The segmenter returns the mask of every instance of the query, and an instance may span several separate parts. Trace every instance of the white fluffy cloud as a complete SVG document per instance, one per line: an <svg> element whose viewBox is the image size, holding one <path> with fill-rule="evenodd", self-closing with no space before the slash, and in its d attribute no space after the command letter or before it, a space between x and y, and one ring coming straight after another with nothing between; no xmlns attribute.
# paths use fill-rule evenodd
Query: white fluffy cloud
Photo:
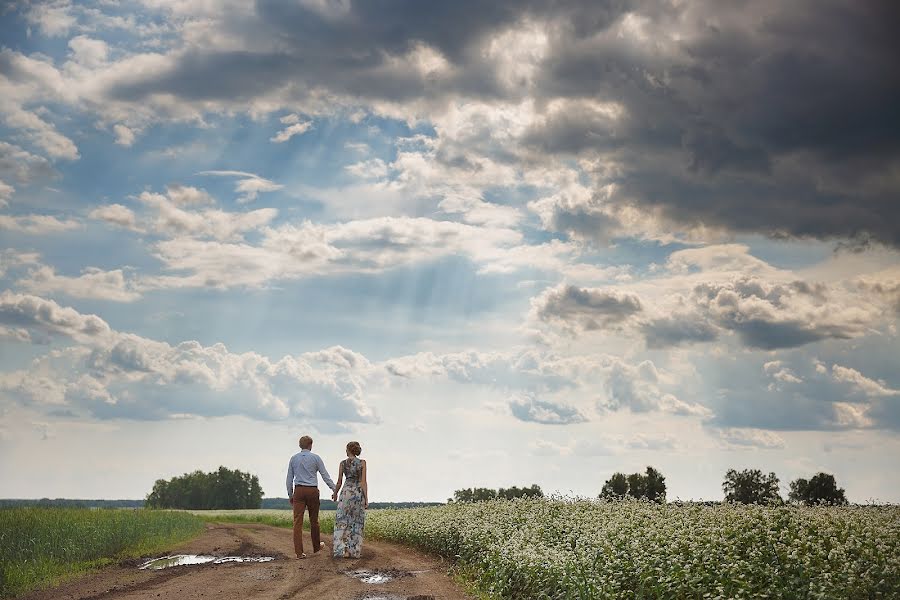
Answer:
<svg viewBox="0 0 900 600"><path fill-rule="evenodd" d="M130 209L120 204L114 204L98 207L90 211L88 215L91 219L100 220L130 230L138 232L144 231L138 226L135 213Z"/></svg>
<svg viewBox="0 0 900 600"><path fill-rule="evenodd" d="M260 193L271 192L279 190L283 188L283 186L255 174L241 171L216 170L198 172L198 175L204 175L224 177L233 177L238 179L235 185L235 191L239 194L238 199L238 203L246 203L255 200Z"/></svg>
<svg viewBox="0 0 900 600"><path fill-rule="evenodd" d="M279 132L269 140L276 143L282 143L287 141L297 135L301 135L310 129L313 125L312 121L301 121L299 116L295 114L290 114L280 119L281 123L288 126Z"/></svg>
<svg viewBox="0 0 900 600"><path fill-rule="evenodd" d="M48 295L59 293L78 298L87 298L120 302L131 302L139 298L140 294L135 288L135 281L120 269L106 271L96 268L87 268L80 275L72 277L57 274L53 268L48 266L42 266L31 270L25 278L20 279L15 283L18 287L35 294Z"/></svg>
<svg viewBox="0 0 900 600"><path fill-rule="evenodd" d="M254 352L232 353L222 343L206 347L193 340L174 345L116 331L96 315L86 315L43 298L6 292L0 295L0 324L24 342L32 334L61 336L77 343L37 359L29 369L4 373L0 379L0 389L34 406L49 403L105 418L159 419L181 414L215 416L239 414L270 421L290 418L336 422L376 422L378 416L364 403L362 390L372 368L364 358L338 346L308 355L286 356L275 362Z"/></svg>

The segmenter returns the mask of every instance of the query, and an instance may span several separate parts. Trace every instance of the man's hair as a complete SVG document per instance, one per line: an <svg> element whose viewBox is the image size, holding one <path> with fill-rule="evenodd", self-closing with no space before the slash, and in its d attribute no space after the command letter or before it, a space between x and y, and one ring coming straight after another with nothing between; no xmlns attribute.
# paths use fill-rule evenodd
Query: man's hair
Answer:
<svg viewBox="0 0 900 600"><path fill-rule="evenodd" d="M351 441L346 445L347 450L355 456L359 456L361 453L361 447L359 443L355 441Z"/></svg>
<svg viewBox="0 0 900 600"><path fill-rule="evenodd" d="M301 449L307 449L307 450L311 448L313 443L313 439L307 435L303 435L299 440L299 445Z"/></svg>

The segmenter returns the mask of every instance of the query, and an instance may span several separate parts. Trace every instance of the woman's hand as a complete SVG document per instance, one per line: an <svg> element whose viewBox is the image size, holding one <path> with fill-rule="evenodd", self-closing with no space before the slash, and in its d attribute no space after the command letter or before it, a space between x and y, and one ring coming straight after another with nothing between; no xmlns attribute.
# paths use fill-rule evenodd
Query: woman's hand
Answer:
<svg viewBox="0 0 900 600"><path fill-rule="evenodd" d="M368 509L368 500L365 500L364 503L364 509Z"/></svg>

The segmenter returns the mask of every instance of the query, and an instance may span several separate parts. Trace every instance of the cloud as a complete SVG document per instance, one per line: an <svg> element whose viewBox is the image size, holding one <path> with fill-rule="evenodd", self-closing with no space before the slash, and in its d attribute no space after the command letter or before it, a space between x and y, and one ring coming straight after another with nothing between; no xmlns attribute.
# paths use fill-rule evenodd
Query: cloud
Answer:
<svg viewBox="0 0 900 600"><path fill-rule="evenodd" d="M217 240L239 240L245 232L260 229L269 224L277 216L278 210L271 208L258 209L246 212L233 212L214 209L203 209L196 211L182 209L178 205L187 205L207 202L210 198L202 190L181 186L169 186L165 195L151 192L142 192L137 199L145 206L156 213L150 225L156 233L169 237L184 237L211 238Z"/></svg>
<svg viewBox="0 0 900 600"><path fill-rule="evenodd" d="M0 278L5 277L11 269L16 269L25 266L36 265L40 263L40 254L33 252L23 252L8 248L0 251Z"/></svg>
<svg viewBox="0 0 900 600"><path fill-rule="evenodd" d="M723 443L726 449L737 449L749 447L761 449L783 449L785 445L784 439L774 432L765 430L749 428L725 428L717 430L720 439Z"/></svg>
<svg viewBox="0 0 900 600"><path fill-rule="evenodd" d="M350 164L345 167L345 170L353 176L360 179L381 179L388 175L389 166L381 159L375 158Z"/></svg>
<svg viewBox="0 0 900 600"><path fill-rule="evenodd" d="M775 380L782 383L795 384L803 383L803 379L799 377L789 368L783 365L782 361L775 360L777 361L769 361L762 366L765 373Z"/></svg>
<svg viewBox="0 0 900 600"><path fill-rule="evenodd" d="M299 117L295 113L281 118L281 122L289 126L279 132L269 140L276 143L282 143L287 141L297 135L301 135L308 131L313 125L312 121L300 121Z"/></svg>
<svg viewBox="0 0 900 600"><path fill-rule="evenodd" d="M54 0L46 3L29 4L27 10L24 14L26 21L30 24L37 27L43 34L49 37L57 37L65 35L78 21L72 13L72 6L70 0Z"/></svg>
<svg viewBox="0 0 900 600"><path fill-rule="evenodd" d="M177 184L171 184L166 187L166 195L171 202L179 206L202 205L212 204L216 201L204 190L199 188Z"/></svg>
<svg viewBox="0 0 900 600"><path fill-rule="evenodd" d="M449 193L439 204L439 208L447 214L461 214L467 223L492 226L509 227L515 227L521 220L523 215L517 208L486 202L475 194Z"/></svg>
<svg viewBox="0 0 900 600"><path fill-rule="evenodd" d="M36 112L52 102L133 129L158 121L202 123L209 114L262 116L287 112L285 138L300 124L298 113L312 118L361 113L434 125L436 162L489 182L489 173L524 179L529 171L577 163L583 192L567 200L551 189L535 207L547 227L591 240L630 237L697 241L728 232L820 239L869 239L892 245L900 243L894 198L900 182L894 174L900 161L895 110L898 83L890 76L895 46L889 24L896 15L890 2L864 8L848 0L838 0L823 7L810 1L760 6L700 1L676 4L498 3L487 10L463 1L434 20L431 7L411 4L393 12L358 4L311 3L283 5L267 2L212 12L206 4L150 5L134 20L66 3L21 6L22 15L46 36L121 22L136 43L154 23L165 29L154 47L134 45L106 54L98 40L79 36L70 60L60 66L41 56L3 50L3 120L55 158L77 158L77 147L52 124L63 116ZM263 189L259 181L247 182L241 198L248 202ZM743 99L740 114L733 112L734 98Z"/></svg>
<svg viewBox="0 0 900 600"><path fill-rule="evenodd" d="M42 235L72 230L81 227L81 224L77 221L69 219L62 219L49 215L28 214L24 215L11 216L7 215L0 215L0 229L4 229L16 232L32 235Z"/></svg>
<svg viewBox="0 0 900 600"><path fill-rule="evenodd" d="M641 324L640 329L648 348L665 348L684 344L710 342L717 340L719 336L719 329L708 321L697 315L691 314L682 314L652 319Z"/></svg>
<svg viewBox="0 0 900 600"><path fill-rule="evenodd" d="M0 177L19 184L27 185L39 181L53 179L58 175L46 158L33 154L16 145L0 141Z"/></svg>
<svg viewBox="0 0 900 600"><path fill-rule="evenodd" d="M180 217L156 229L187 235L155 243L155 254L167 267L181 275L164 275L154 279L156 285L163 287L211 287L260 286L272 281L301 278L314 275L348 273L374 273L453 255L466 256L477 263L497 263L505 266L518 264L517 257L509 254L521 244L521 234L511 229L477 227L453 222L411 217L366 219L333 224L300 223L261 228L262 237L256 245L241 241L206 241L197 238L218 222L207 213L201 218L182 219L180 214L167 209L167 213ZM239 219L233 215L223 222L229 226L213 237L223 239L222 233L238 234L240 224L246 229L257 228L272 209L259 209Z"/></svg>
<svg viewBox="0 0 900 600"><path fill-rule="evenodd" d="M0 208L6 207L9 201L15 192L15 188L8 184L0 180Z"/></svg>
<svg viewBox="0 0 900 600"><path fill-rule="evenodd" d="M259 193L272 192L283 188L283 186L261 177L254 174L240 171L217 170L199 172L198 175L204 175L226 177L235 177L239 179L235 185L235 191L239 194L238 203L246 203L256 199Z"/></svg>
<svg viewBox="0 0 900 600"><path fill-rule="evenodd" d="M872 397L896 396L900 395L900 390L892 389L887 386L884 381L876 381L865 376L855 369L835 364L831 368L831 375L834 381L851 385L866 396Z"/></svg>
<svg viewBox="0 0 900 600"><path fill-rule="evenodd" d="M135 142L135 132L131 129L121 124L116 124L113 129L116 136L115 144L129 148Z"/></svg>
<svg viewBox="0 0 900 600"><path fill-rule="evenodd" d="M135 213L130 209L120 204L111 204L104 206L95 208L89 212L88 216L93 219L105 221L114 225L137 232L143 231L137 224Z"/></svg>
<svg viewBox="0 0 900 600"><path fill-rule="evenodd" d="M700 284L693 290L693 299L700 312L721 327L737 333L743 343L749 347L769 350L794 347L829 338L848 339L863 334L875 317L870 308L846 305L840 306L830 303L822 291L799 281L782 284L743 276L729 282Z"/></svg>
<svg viewBox="0 0 900 600"><path fill-rule="evenodd" d="M121 269L106 271L96 268L87 268L78 277L70 277L56 274L54 268L47 266L42 266L30 271L27 277L17 281L16 285L20 288L32 293L42 295L51 295L58 292L77 298L87 298L119 302L131 302L139 298L141 294L136 291L133 279L127 277Z"/></svg>
<svg viewBox="0 0 900 600"><path fill-rule="evenodd" d="M532 397L524 397L511 400L509 405L513 416L522 421L556 425L565 425L583 422L587 419L574 407L559 403L537 399Z"/></svg>
<svg viewBox="0 0 900 600"><path fill-rule="evenodd" d="M659 411L684 416L709 417L713 414L709 409L699 404L682 401L672 394L664 391L661 387L661 376L655 364L648 359L636 365L630 364L616 357L607 357L603 366L606 394L598 403L601 409L614 411L627 408L633 412Z"/></svg>
<svg viewBox="0 0 900 600"><path fill-rule="evenodd" d="M110 339L113 333L108 324L97 315L84 315L69 307L63 307L53 301L30 295L17 294L7 290L0 294L0 324L36 330L44 334L61 335L79 342L88 342Z"/></svg>
<svg viewBox="0 0 900 600"><path fill-rule="evenodd" d="M305 419L324 422L377 422L378 416L364 403L362 391L371 369L364 357L337 346L313 354L283 357L275 362L254 352L232 353L222 343L206 347L192 340L173 345L114 330L96 315L85 315L47 299L7 292L0 293L0 325L28 333L16 336L23 342L31 337L31 332L61 336L77 343L36 359L29 369L0 374L0 389L23 402L39 407L62 406L101 418L162 419L184 414L210 416L241 415L263 420Z"/></svg>
<svg viewBox="0 0 900 600"><path fill-rule="evenodd" d="M532 312L541 321L561 323L570 327L575 327L577 331L587 331L603 329L617 326L642 311L642 304L636 295L620 292L614 289L588 288L581 288L571 285L565 284L546 290L532 301Z"/></svg>

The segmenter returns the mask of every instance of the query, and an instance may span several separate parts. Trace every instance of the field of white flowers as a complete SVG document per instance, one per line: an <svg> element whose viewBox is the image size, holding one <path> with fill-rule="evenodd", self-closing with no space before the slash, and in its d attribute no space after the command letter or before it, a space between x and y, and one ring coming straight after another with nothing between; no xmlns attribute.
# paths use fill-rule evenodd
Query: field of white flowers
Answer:
<svg viewBox="0 0 900 600"><path fill-rule="evenodd" d="M810 598L825 599L900 598L900 507L772 507L733 505L660 505L642 502L567 501L561 499L502 501L402 510L371 511L365 534L409 545L455 560L490 598L568 599L635 598Z"/></svg>

